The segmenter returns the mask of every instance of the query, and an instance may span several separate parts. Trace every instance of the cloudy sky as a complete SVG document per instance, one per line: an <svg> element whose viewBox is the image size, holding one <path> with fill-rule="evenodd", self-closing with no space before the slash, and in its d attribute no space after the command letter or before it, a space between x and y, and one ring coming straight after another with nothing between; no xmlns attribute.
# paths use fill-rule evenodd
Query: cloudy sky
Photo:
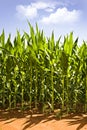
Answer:
<svg viewBox="0 0 87 130"><path fill-rule="evenodd" d="M0 0L0 32L1 34L3 27L7 36L10 32L12 34L12 38L16 33L17 28L22 34L23 30L24 30L28 32L29 30L27 22L27 18L34 27L37 21L39 28L44 30L46 36L50 36L52 31L54 30L56 40L61 35L63 36L70 33L72 30L74 33L74 37L78 37L79 35L79 41L81 45L82 40L87 40L87 8L87 0Z"/></svg>

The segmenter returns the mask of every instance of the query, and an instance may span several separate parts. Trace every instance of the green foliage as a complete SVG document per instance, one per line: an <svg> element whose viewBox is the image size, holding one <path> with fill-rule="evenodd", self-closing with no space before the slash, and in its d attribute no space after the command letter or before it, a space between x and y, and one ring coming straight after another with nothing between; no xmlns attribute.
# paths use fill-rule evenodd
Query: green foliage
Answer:
<svg viewBox="0 0 87 130"><path fill-rule="evenodd" d="M77 112L79 108L81 112L87 112L87 44L85 41L79 48L78 43L78 38L74 41L73 35L72 31L69 36L64 37L64 40L61 45L61 37L59 37L58 41L55 41L53 31L51 37L47 38L44 35L43 31L44 30L40 31L37 24L36 25L36 30L32 27L30 23L28 22L29 27L30 29L30 33L24 32L25 33L21 36L19 31L18 30L13 43L11 41L11 37L10 33L6 42L5 35L4 30L3 30L1 35L0 36L0 106L4 108L10 108L8 109L20 107L20 109L24 109L25 107L29 107L29 109L35 108L40 110L43 112L50 109L50 111L54 111L54 109L61 109L61 111L66 111L67 113L72 112Z"/></svg>

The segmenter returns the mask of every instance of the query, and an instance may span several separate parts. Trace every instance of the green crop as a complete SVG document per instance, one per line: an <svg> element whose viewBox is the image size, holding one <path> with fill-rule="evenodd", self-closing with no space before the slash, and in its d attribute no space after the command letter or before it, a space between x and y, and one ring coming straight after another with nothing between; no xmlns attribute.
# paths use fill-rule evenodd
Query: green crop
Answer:
<svg viewBox="0 0 87 130"><path fill-rule="evenodd" d="M83 41L82 45L78 47L78 38L74 40L72 31L69 35L68 35L64 37L64 41L61 42L61 37L56 41L55 41L53 31L51 37L47 38L44 34L43 29L41 32L38 28L37 23L36 25L36 29L33 28L29 22L30 33L25 32L21 37L19 30L17 33L15 37L13 43L11 40L11 35L9 35L7 41L5 38L5 34L4 29L0 37L0 107L5 108L9 108L9 109L18 107L21 109L23 109L27 107L30 109L35 108L40 110L44 113L48 107L53 112L55 108L56 109L66 110L67 113L72 112L76 112L80 111L83 112L87 112L87 45L85 41Z"/></svg>

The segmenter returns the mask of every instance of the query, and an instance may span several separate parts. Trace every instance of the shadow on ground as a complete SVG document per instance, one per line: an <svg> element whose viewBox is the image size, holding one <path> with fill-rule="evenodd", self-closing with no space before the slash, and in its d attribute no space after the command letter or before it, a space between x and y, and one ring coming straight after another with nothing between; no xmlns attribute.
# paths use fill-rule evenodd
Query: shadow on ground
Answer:
<svg viewBox="0 0 87 130"><path fill-rule="evenodd" d="M23 111L25 112L18 110L12 110L8 111L0 110L0 121L6 121L6 124L10 123L16 120L17 119L25 118L27 120L23 123L23 127L24 126L22 130L26 130L27 128L32 127L42 122L44 123L49 121L54 120L58 121L59 119L54 116L53 114L49 115L37 114L33 114L32 117L30 111ZM86 125L87 125L87 114L83 114L77 115L73 114L66 117L61 118L65 120L66 120L67 124L71 126L71 125L75 125L78 124L78 126L76 130L80 130L82 128ZM10 118L10 122L9 120Z"/></svg>
<svg viewBox="0 0 87 130"><path fill-rule="evenodd" d="M69 123L67 124L71 126L72 125L78 125L78 126L76 130L81 130L86 124L87 126L87 114L81 114L79 115L75 115L71 116L69 121L66 121ZM68 119L69 119L69 118L68 117Z"/></svg>
<svg viewBox="0 0 87 130"><path fill-rule="evenodd" d="M57 118L52 114L47 115L38 113L35 114L35 112L31 117L31 112L29 111L23 111L25 112L18 110L10 110L8 111L4 110L0 110L0 121L5 121L5 124L8 124L13 122L18 119L25 118L25 122L23 123L23 127L24 126L22 130L26 130L27 128L32 127L40 123L41 122L45 123L45 122L53 120L53 119L58 120L60 119Z"/></svg>
<svg viewBox="0 0 87 130"><path fill-rule="evenodd" d="M8 111L4 110L0 110L0 121L3 121L8 120L14 118L25 118L27 114L31 114L27 111L28 112L23 112L19 110L6 110Z"/></svg>
<svg viewBox="0 0 87 130"><path fill-rule="evenodd" d="M49 116L41 114L39 115L34 115L28 119L27 120L24 124L25 125L23 129L24 130L25 130L30 127L32 127L42 122L44 123L55 119L55 120L60 120L54 117L54 115L49 115Z"/></svg>

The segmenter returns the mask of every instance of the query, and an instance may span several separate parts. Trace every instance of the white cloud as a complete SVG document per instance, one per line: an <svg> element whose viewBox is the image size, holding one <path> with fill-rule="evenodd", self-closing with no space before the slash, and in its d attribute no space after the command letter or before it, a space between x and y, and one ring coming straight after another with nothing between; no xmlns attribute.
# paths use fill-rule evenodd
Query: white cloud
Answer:
<svg viewBox="0 0 87 130"><path fill-rule="evenodd" d="M38 1L40 2L32 3L31 2L31 6L37 9L44 9L49 8L52 9L50 8L55 8L55 4L54 3L52 4L53 3L42 2Z"/></svg>
<svg viewBox="0 0 87 130"><path fill-rule="evenodd" d="M59 24L63 23L67 23L65 22L70 23L72 23L78 20L80 15L80 11L78 10L74 10L70 11L65 7L63 8L59 8L55 11L57 12L52 13L47 17L43 17L41 21L40 22L47 24L53 23L54 24L61 23Z"/></svg>
<svg viewBox="0 0 87 130"><path fill-rule="evenodd" d="M53 12L55 10L52 8L48 8L44 10L47 12Z"/></svg>
<svg viewBox="0 0 87 130"><path fill-rule="evenodd" d="M28 17L32 19L33 18L37 16L37 9L29 5L30 6L26 6L20 5L16 7L17 13L20 17L22 16L23 17L27 17L28 19Z"/></svg>
<svg viewBox="0 0 87 130"><path fill-rule="evenodd" d="M43 10L48 12L52 12L55 8L55 4L54 3L40 2L34 2L36 3L32 3L29 5L24 6L26 5L20 5L16 6L17 15L21 17L26 17L31 19L36 17L38 13L38 10Z"/></svg>

